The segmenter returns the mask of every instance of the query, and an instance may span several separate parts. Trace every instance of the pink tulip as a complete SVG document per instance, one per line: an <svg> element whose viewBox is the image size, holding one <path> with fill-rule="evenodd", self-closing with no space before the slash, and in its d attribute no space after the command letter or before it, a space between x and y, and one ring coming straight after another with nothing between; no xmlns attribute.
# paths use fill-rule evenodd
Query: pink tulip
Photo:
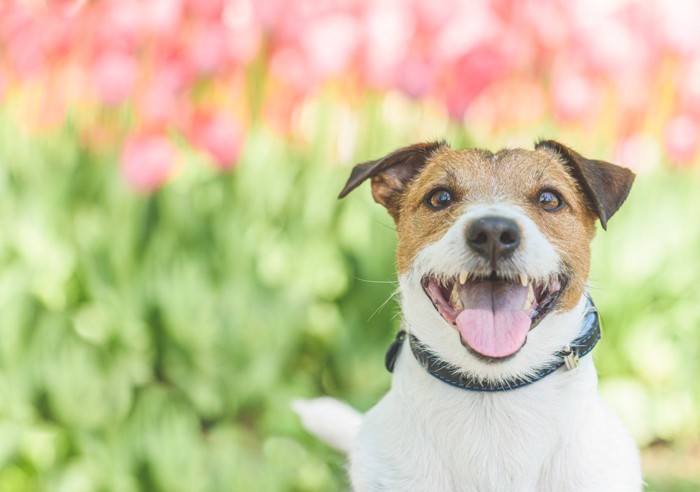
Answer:
<svg viewBox="0 0 700 492"><path fill-rule="evenodd" d="M656 139L640 134L635 134L621 140L616 151L615 162L619 164L627 167L638 173L650 171L659 166L660 160L660 148Z"/></svg>
<svg viewBox="0 0 700 492"><path fill-rule="evenodd" d="M205 152L221 170L228 170L232 168L238 159L242 147L243 137L243 129L237 120L230 114L220 112L209 114L199 113L193 120L191 132L191 139L194 144Z"/></svg>
<svg viewBox="0 0 700 492"><path fill-rule="evenodd" d="M136 61L130 54L117 51L108 51L101 54L95 61L92 67L92 74L93 80L98 96L104 104L113 105L122 103L133 93L137 80L139 67Z"/></svg>
<svg viewBox="0 0 700 492"><path fill-rule="evenodd" d="M158 133L138 133L128 136L124 144L120 161L121 170L127 182L135 189L144 192L152 192L165 183L176 167L177 161L177 151L165 135Z"/></svg>
<svg viewBox="0 0 700 492"><path fill-rule="evenodd" d="M249 0L232 0L227 3L222 16L222 22L227 31L226 38L226 49L231 60L237 65L245 65L252 61L260 49L262 38L262 27L259 19L255 17L252 5Z"/></svg>
<svg viewBox="0 0 700 492"><path fill-rule="evenodd" d="M486 45L472 51L453 65L449 66L446 77L446 84L444 95L446 105L449 115L456 120L461 120L471 103L484 89L501 75L506 66L496 50Z"/></svg>
<svg viewBox="0 0 700 492"><path fill-rule="evenodd" d="M183 9L182 0L149 0L142 5L143 13L143 28L151 34L165 38L178 35L178 30L181 24L182 12Z"/></svg>
<svg viewBox="0 0 700 492"><path fill-rule="evenodd" d="M655 17L656 23L660 28L662 36L669 47L680 54L689 55L697 54L700 49L700 39L697 33L697 26L700 25L700 4L694 0L675 0L671 1L663 1L655 2Z"/></svg>
<svg viewBox="0 0 700 492"><path fill-rule="evenodd" d="M2 16L0 36L5 38L3 47L12 69L22 76L34 75L41 72L46 66L46 47L43 42L42 29L45 20L42 16L36 17L36 13L31 11L29 7L19 7Z"/></svg>
<svg viewBox="0 0 700 492"><path fill-rule="evenodd" d="M416 21L407 3L401 3L376 2L368 4L364 15L362 36L364 40L363 52L365 76L370 84L382 88L389 88L394 82L400 72L400 66L409 51L409 44L414 34Z"/></svg>
<svg viewBox="0 0 700 492"><path fill-rule="evenodd" d="M442 63L450 63L460 59L467 58L478 52L486 50L493 52L498 49L498 43L502 40L500 35L504 27L487 2L476 2L472 4L463 4L457 11L450 15L445 24L438 32L434 33L434 51L430 55Z"/></svg>
<svg viewBox="0 0 700 492"><path fill-rule="evenodd" d="M630 25L613 16L594 16L590 15L579 22L576 49L575 53L581 54L592 69L614 77L623 72L641 73L650 55L648 48L641 37L643 33L635 32Z"/></svg>
<svg viewBox="0 0 700 492"><path fill-rule="evenodd" d="M551 92L552 104L555 115L559 120L567 122L584 119L590 115L595 108L596 99L597 99L595 84L586 76L563 63L561 70L554 77L551 83Z"/></svg>
<svg viewBox="0 0 700 492"><path fill-rule="evenodd" d="M498 133L538 118L554 117L561 125L613 128L624 137L608 137L627 156L640 155L641 129L667 123L663 146L675 162L691 162L700 148L696 143L700 129L700 38L693 27L700 24L700 5L694 0L652 0L648 2L565 0L466 2L462 0L326 0L52 0L46 1L0 0L0 91L4 86L5 98L32 91L35 83L47 89L32 111L61 120L64 107L84 108L88 113L101 105L131 104L137 127L151 131L168 128L184 132L224 170L237 160L243 133L236 118L220 113L197 118L197 132L189 121L205 107L242 107L255 100L265 124L285 132L293 131L298 108L330 82L354 98L367 89L398 90L412 98L440 102L448 116L460 120L468 113ZM115 122L103 138L123 132ZM251 62L255 62L255 73L244 73Z"/></svg>
<svg viewBox="0 0 700 492"><path fill-rule="evenodd" d="M434 70L430 62L414 57L409 57L396 67L398 73L396 86L408 96L416 99L427 95L431 92L435 76Z"/></svg>
<svg viewBox="0 0 700 492"><path fill-rule="evenodd" d="M686 67L680 78L678 86L679 103L685 110L696 114L700 114L700 56Z"/></svg>
<svg viewBox="0 0 700 492"><path fill-rule="evenodd" d="M665 146L666 154L673 163L681 165L690 164L693 160L697 153L700 140L700 127L696 119L689 115L685 114L681 114L674 117L667 125L665 133Z"/></svg>
<svg viewBox="0 0 700 492"><path fill-rule="evenodd" d="M153 60L150 67L150 79L141 83L135 98L136 111L144 127L163 127L177 125L177 120L189 108L191 101L187 96L195 77L192 67L179 56L165 54Z"/></svg>
<svg viewBox="0 0 700 492"><path fill-rule="evenodd" d="M77 15L86 4L88 0L54 0L50 6L51 7L57 10L59 14L65 17L71 17Z"/></svg>
<svg viewBox="0 0 700 492"><path fill-rule="evenodd" d="M194 15L212 19L220 17L224 6L224 0L186 0L187 7Z"/></svg>
<svg viewBox="0 0 700 492"><path fill-rule="evenodd" d="M143 39L143 30L146 23L142 3L138 0L106 0L97 6L95 25L96 40L98 44L119 45L126 47L130 47Z"/></svg>
<svg viewBox="0 0 700 492"><path fill-rule="evenodd" d="M167 86L161 87L157 83L148 87L140 92L136 101L138 112L143 124L148 126L159 127L166 126L177 118L179 112L182 108L183 104L177 93Z"/></svg>
<svg viewBox="0 0 700 492"><path fill-rule="evenodd" d="M308 68L308 63L306 59L300 51L293 47L289 47L278 50L272 57L269 66L269 70L272 75L277 78L292 85L296 89L303 92L309 91L318 82L316 78L312 78Z"/></svg>
<svg viewBox="0 0 700 492"><path fill-rule="evenodd" d="M320 77L326 77L336 75L349 66L355 57L359 41L358 34L360 29L357 22L351 15L337 14L318 18L305 28L301 34L301 44L310 68Z"/></svg>
<svg viewBox="0 0 700 492"><path fill-rule="evenodd" d="M266 31L278 34L279 28L286 20L290 18L295 8L298 7L293 1L285 0L241 0L244 1L249 1L254 12L254 14Z"/></svg>
<svg viewBox="0 0 700 492"><path fill-rule="evenodd" d="M567 9L565 3L555 0L545 0L537 2L523 2L522 6L522 10L519 15L532 30L532 34L536 41L543 49L552 50L557 50L568 44L572 28L570 16L571 9Z"/></svg>
<svg viewBox="0 0 700 492"><path fill-rule="evenodd" d="M187 56L194 70L201 75L210 75L224 71L226 68L225 64L227 55L226 51L228 43L226 30L221 24L213 22L196 26L187 38Z"/></svg>

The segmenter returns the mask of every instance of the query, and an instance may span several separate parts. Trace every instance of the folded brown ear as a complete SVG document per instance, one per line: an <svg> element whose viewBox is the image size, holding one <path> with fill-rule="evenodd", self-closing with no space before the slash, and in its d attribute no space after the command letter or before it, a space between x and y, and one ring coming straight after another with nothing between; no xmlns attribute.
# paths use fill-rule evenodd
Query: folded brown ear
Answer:
<svg viewBox="0 0 700 492"><path fill-rule="evenodd" d="M416 144L399 149L380 159L362 163L355 166L344 188L340 193L338 198L343 198L368 178L372 178L372 193L375 201L385 206L395 220L398 218L398 204L397 200L404 188L418 173L423 167L428 159L439 149L447 146L446 142L429 142Z"/></svg>
<svg viewBox="0 0 700 492"><path fill-rule="evenodd" d="M617 211L623 203L628 195L634 180L635 176L630 170L604 161L586 159L571 149L553 140L547 140L536 143L535 150L542 148L555 152L561 157L568 168L590 200L594 210L599 218L603 229L607 229L607 222Z"/></svg>

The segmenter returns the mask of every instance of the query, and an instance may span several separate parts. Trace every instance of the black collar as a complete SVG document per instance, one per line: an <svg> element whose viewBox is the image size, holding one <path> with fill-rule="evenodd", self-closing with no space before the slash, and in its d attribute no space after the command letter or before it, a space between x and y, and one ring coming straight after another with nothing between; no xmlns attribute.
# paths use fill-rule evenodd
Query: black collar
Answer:
<svg viewBox="0 0 700 492"><path fill-rule="evenodd" d="M556 361L536 371L533 376L526 378L517 377L493 382L464 374L460 374L459 370L436 357L431 350L413 335L409 335L409 342L413 355L428 373L444 382L453 386L468 390L490 392L513 390L534 383L564 366L569 370L575 368L578 364L578 359L591 351L601 337L599 314L592 300L588 298L579 336L569 345L558 352ZM406 338L406 332L401 329L386 353L385 364L389 372L393 372L395 362L401 347Z"/></svg>

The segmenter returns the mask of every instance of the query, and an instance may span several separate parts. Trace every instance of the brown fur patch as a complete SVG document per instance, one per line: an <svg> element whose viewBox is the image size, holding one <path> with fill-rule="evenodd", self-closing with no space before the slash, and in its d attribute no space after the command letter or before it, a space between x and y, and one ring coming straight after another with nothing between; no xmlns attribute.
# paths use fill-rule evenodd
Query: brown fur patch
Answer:
<svg viewBox="0 0 700 492"><path fill-rule="evenodd" d="M571 310L582 294L590 265L590 242L594 236L597 215L576 179L571 175L561 157L543 148L534 151L519 149L504 149L495 154L477 149L455 150L444 148L433 154L422 170L408 185L401 195L397 215L397 270L401 274L409 270L417 253L427 245L439 239L470 204L496 202L513 204L524 210L559 252L570 280L560 299L559 309ZM442 187L450 189L454 201L447 209L435 211L426 206L423 201L431 191ZM538 196L544 188L557 191L567 204L562 209L555 212L544 211L538 204Z"/></svg>

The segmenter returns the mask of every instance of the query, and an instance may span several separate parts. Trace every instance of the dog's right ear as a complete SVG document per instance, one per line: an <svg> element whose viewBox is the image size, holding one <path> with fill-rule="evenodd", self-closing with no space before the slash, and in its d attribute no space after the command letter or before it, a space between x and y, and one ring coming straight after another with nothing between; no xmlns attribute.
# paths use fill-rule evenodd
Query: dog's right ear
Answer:
<svg viewBox="0 0 700 492"><path fill-rule="evenodd" d="M362 163L355 166L345 186L338 196L339 199L344 197L367 179L371 177L372 189L372 194L376 202L384 206L396 221L398 217L399 204L398 199L405 187L421 170L429 158L440 149L449 147L443 140L439 142L421 143L399 149L380 159Z"/></svg>
<svg viewBox="0 0 700 492"><path fill-rule="evenodd" d="M594 211L598 217L603 228L607 230L607 222L619 209L629 194L635 175L628 169L603 161L587 159L564 145L552 140L539 141L535 146L536 150L542 148L552 151L563 159L566 166L589 198Z"/></svg>

